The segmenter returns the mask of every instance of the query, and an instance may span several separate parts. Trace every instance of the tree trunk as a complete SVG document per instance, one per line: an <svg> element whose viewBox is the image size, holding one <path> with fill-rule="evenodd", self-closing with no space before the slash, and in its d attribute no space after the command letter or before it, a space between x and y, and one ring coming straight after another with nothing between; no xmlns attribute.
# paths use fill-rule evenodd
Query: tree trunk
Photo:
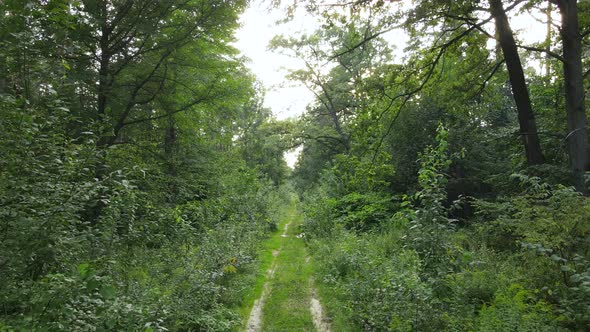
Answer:
<svg viewBox="0 0 590 332"><path fill-rule="evenodd" d="M168 122L164 137L164 147L165 165L167 177L167 198L170 203L174 202L178 199L179 189L177 183L177 165L176 161L178 133L177 132L173 114L168 117Z"/></svg>
<svg viewBox="0 0 590 332"><path fill-rule="evenodd" d="M553 8L551 2L549 2L546 11L546 17L547 21L546 26L546 36L545 43L547 48L551 50L551 42L553 38L552 27L553 26L552 13ZM544 65L545 69L544 75L548 82L551 76L551 62L552 56L546 53Z"/></svg>
<svg viewBox="0 0 590 332"><path fill-rule="evenodd" d="M97 104L96 113L94 119L98 123L102 123L107 120L106 113L109 89L108 84L108 78L111 56L109 47L111 30L108 24L108 14L107 1L102 1L99 6L100 14L102 20L101 33L101 37L99 43L100 54L98 76L98 84L96 96ZM110 138L104 135L109 133L99 132L100 135L96 143L97 149L97 153L94 168L94 176L98 181L102 181L108 176L107 153L108 142ZM105 194L104 190L99 190L96 199L83 210L83 217L93 225L97 223L101 215L103 210L106 206L104 198Z"/></svg>
<svg viewBox="0 0 590 332"><path fill-rule="evenodd" d="M583 193L588 194L588 190L584 180L584 173L590 169L590 164L588 140L587 117L585 111L585 99L583 81L581 54L581 43L582 39L579 30L577 0L562 0L557 2L562 17L561 30L563 53L564 86L568 129L567 140L571 167L575 183L576 188Z"/></svg>
<svg viewBox="0 0 590 332"><path fill-rule="evenodd" d="M6 78L7 76L6 60L5 60L4 56L0 55L0 95L5 93L7 82Z"/></svg>
<svg viewBox="0 0 590 332"><path fill-rule="evenodd" d="M100 52L98 89L97 94L97 121L104 121L104 117L106 113L108 86L108 76L111 57L111 52L109 47L110 41L110 33L111 31L108 22L108 10L106 1L103 1L100 8L102 21L101 36L99 43Z"/></svg>
<svg viewBox="0 0 590 332"><path fill-rule="evenodd" d="M536 123L524 75L515 40L505 11L501 0L489 0L491 12L494 19L499 41L505 60L508 72L514 99L516 104L520 129L520 133L525 149L526 157L528 165L542 164L544 160L538 135Z"/></svg>

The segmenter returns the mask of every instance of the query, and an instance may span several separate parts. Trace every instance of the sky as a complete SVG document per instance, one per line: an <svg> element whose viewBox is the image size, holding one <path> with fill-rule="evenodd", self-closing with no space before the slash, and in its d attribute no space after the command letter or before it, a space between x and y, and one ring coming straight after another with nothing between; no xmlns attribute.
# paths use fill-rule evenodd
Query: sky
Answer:
<svg viewBox="0 0 590 332"><path fill-rule="evenodd" d="M311 33L319 26L316 20L304 13L302 9L298 10L293 21L286 24L277 25L276 22L284 17L284 11L280 9L268 10L268 3L252 2L250 6L241 17L241 26L236 35L237 41L235 45L246 56L250 59L248 66L261 82L266 89L264 105L272 110L277 119L284 119L298 116L303 113L307 105L313 100L312 93L302 85L294 82L287 82L284 76L288 73L287 69L298 69L304 67L300 60L273 52L268 49L269 43L273 37L280 34L293 36L303 33Z"/></svg>
<svg viewBox="0 0 590 332"><path fill-rule="evenodd" d="M274 116L279 120L297 117L305 111L307 105L313 101L313 94L300 83L286 81L285 76L290 70L303 68L303 64L300 60L268 50L269 43L273 37L277 35L296 36L305 33L310 34L320 26L316 19L306 13L304 8L300 8L295 12L293 20L287 23L277 25L276 22L284 18L286 12L281 8L269 10L269 1L251 1L249 7L240 18L241 27L237 32L235 46L250 60L247 65L262 84L266 92L264 100L264 106L272 110ZM546 31L543 24L529 17L518 16L511 19L512 28L528 43L543 40ZM384 35L384 39L394 41L398 44L394 53L397 58L401 58L407 38L399 29ZM292 168L295 164L301 149L285 152L286 163ZM542 14L536 16L542 19Z"/></svg>
<svg viewBox="0 0 590 332"><path fill-rule="evenodd" d="M268 50L268 45L274 36L279 35L293 36L305 33L309 34L319 27L318 22L312 17L306 14L302 8L295 13L294 18L291 22L278 25L275 23L285 17L285 12L282 8L269 10L268 3L262 4L258 1L252 1L249 7L241 17L241 27L237 32L236 37L237 41L234 45L250 60L247 64L250 69L262 84L266 92L264 100L264 106L272 110L273 115L279 120L297 117L305 111L307 105L313 101L313 93L300 83L287 81L285 77L289 69L294 70L303 68L303 64L300 60ZM301 151L301 147L285 153L285 159L289 167L293 168Z"/></svg>

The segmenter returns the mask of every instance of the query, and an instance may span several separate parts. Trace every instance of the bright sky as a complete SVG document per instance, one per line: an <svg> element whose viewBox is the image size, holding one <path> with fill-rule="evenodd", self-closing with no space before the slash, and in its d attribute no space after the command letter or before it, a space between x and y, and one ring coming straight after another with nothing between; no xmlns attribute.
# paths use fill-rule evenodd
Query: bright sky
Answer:
<svg viewBox="0 0 590 332"><path fill-rule="evenodd" d="M262 83L266 91L264 106L271 109L277 119L295 118L305 111L307 105L313 101L313 94L300 83L289 82L284 78L289 69L298 69L303 67L302 61L270 51L268 47L269 43L274 36L283 34L293 36L305 33L311 34L319 25L315 19L305 13L304 9L299 9L291 22L284 24L277 25L276 22L284 18L285 12L282 8L269 10L268 5L253 1L241 18L241 26L236 35L238 41L234 44L246 56L250 59L248 66ZM289 167L293 168L301 149L296 149L285 153L285 158Z"/></svg>
<svg viewBox="0 0 590 332"><path fill-rule="evenodd" d="M313 94L301 84L296 82L288 82L285 78L288 69L298 69L303 67L302 61L287 56L272 52L268 48L269 43L275 35L297 36L305 33L310 34L319 27L318 22L300 7L295 14L293 20L287 23L277 25L276 22L284 18L285 10L281 8L269 10L269 0L262 4L260 0L251 2L249 7L241 17L241 27L236 33L237 41L235 45L244 55L250 59L248 66L262 83L266 91L264 106L271 109L277 119L283 119L297 117L305 111L307 105L313 101ZM512 28L528 42L543 40L546 31L543 24L529 17L520 16L511 19ZM398 45L394 53L396 57L400 58L407 38L400 30L396 30L382 36ZM300 149L285 153L285 158L290 168L295 165Z"/></svg>
<svg viewBox="0 0 590 332"><path fill-rule="evenodd" d="M276 22L284 17L285 13L282 9L268 10L268 3L252 2L250 6L242 16L241 21L242 26L236 34L237 41L234 45L239 49L251 60L248 66L261 82L266 89L266 93L264 105L272 110L276 118L283 119L297 116L303 113L306 107L313 99L311 92L300 84L293 82L286 82L285 76L288 72L287 69L299 69L303 66L300 60L272 52L268 48L269 43L274 36L282 34L294 36L303 33L311 33L319 26L316 20L305 13L302 9L297 12L293 21L286 24L277 25Z"/></svg>

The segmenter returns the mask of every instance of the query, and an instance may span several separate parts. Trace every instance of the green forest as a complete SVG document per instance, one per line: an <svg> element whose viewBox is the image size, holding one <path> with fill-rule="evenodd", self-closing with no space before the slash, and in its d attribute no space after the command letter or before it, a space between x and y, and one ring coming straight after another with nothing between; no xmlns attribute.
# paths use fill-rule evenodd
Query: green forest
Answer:
<svg viewBox="0 0 590 332"><path fill-rule="evenodd" d="M300 116L280 121L264 103L266 88L248 66L249 61L234 44L242 15L254 3L247 0L1 0L0 5L0 331L466 331L590 331L590 153L587 116L590 93L590 0L314 0L262 2L269 8L283 8L283 24L303 14L318 20L317 31L296 35L276 34L267 51L290 56L304 67L287 71L285 81L304 85L315 97ZM531 43L513 23L526 19L536 21L544 40ZM288 166L284 155L297 148L300 152L294 168Z"/></svg>

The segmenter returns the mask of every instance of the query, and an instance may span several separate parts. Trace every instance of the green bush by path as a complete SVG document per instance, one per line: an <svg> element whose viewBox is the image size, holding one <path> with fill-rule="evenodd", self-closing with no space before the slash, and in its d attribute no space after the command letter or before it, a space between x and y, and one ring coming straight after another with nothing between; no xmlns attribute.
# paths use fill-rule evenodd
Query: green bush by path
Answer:
<svg viewBox="0 0 590 332"><path fill-rule="evenodd" d="M583 331L588 325L589 313L588 280L588 226L590 200L567 187L544 184L538 179L516 174L512 179L523 189L508 196L485 200L471 200L477 212L460 226L450 217L453 206L446 203L444 171L449 165L444 145L428 149L428 155L423 159L419 182L421 189L416 194L399 198L386 215L377 213L371 228L349 228L342 220L360 220L365 211L377 211L372 207L381 200L355 200L359 206L350 201L361 194L333 196L321 192L306 202L307 211L304 229L309 233L308 241L318 272L317 279L327 304L328 312L340 326L353 325L349 330L385 331ZM437 139L444 142L444 134ZM371 194L382 198L385 194Z"/></svg>
<svg viewBox="0 0 590 332"><path fill-rule="evenodd" d="M215 175L200 192L206 196L172 200L159 194L168 190L168 179L156 165L151 165L137 155L138 151L125 147L110 149L107 160L110 165L124 165L136 156L138 164L111 171L100 180L94 177L93 169L104 156L96 147L96 135L90 131L82 138L74 140L59 132L72 117L69 110L58 103L44 108L30 108L24 117L15 100L1 96L0 149L4 152L0 164L0 313L0 331L188 331L193 330L228 331L241 324L240 316L234 309L239 305L249 284L260 241L276 228L277 210L289 197L289 189L275 186L233 154L212 154L210 158L218 162L208 170ZM205 179L187 179L179 190L191 190ZM88 214L98 203L102 207L98 219L89 218Z"/></svg>

